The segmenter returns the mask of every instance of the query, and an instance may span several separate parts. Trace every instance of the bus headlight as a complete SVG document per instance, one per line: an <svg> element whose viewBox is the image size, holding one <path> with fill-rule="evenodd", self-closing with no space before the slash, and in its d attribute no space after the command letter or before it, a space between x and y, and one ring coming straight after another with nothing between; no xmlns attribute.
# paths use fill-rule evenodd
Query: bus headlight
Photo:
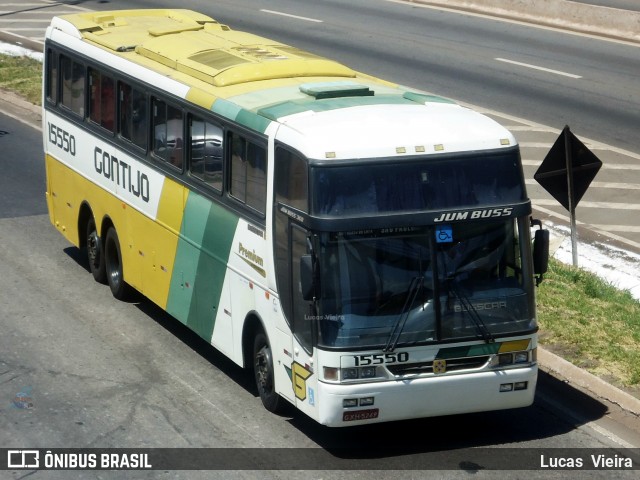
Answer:
<svg viewBox="0 0 640 480"><path fill-rule="evenodd" d="M360 369L356 368L343 368L342 370L342 374L341 379L344 380L354 380L359 378L358 370Z"/></svg>
<svg viewBox="0 0 640 480"><path fill-rule="evenodd" d="M360 368L360 378L374 378L378 375L376 375L377 371L377 368L372 366L373 367L364 367Z"/></svg>
<svg viewBox="0 0 640 480"><path fill-rule="evenodd" d="M510 352L506 354L500 354L498 357L498 362L499 366L509 365L513 364L513 356Z"/></svg>
<svg viewBox="0 0 640 480"><path fill-rule="evenodd" d="M524 351L526 352L516 352L514 355L514 363L518 364L521 363L527 363L529 360L529 352Z"/></svg>
<svg viewBox="0 0 640 480"><path fill-rule="evenodd" d="M494 368L498 368L516 365L521 365L535 363L536 361L536 351L534 349L530 351L523 351L504 353L496 355L490 360L490 366Z"/></svg>
<svg viewBox="0 0 640 480"><path fill-rule="evenodd" d="M344 368L328 367L323 367L323 376L325 381L336 382L342 382L367 381L386 378L384 370L374 366L367 366L365 367L348 367Z"/></svg>

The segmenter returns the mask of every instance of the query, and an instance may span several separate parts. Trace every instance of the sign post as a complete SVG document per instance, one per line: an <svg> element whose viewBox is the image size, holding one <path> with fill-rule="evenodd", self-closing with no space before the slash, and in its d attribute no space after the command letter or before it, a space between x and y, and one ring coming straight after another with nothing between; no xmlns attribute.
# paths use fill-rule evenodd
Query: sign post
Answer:
<svg viewBox="0 0 640 480"><path fill-rule="evenodd" d="M569 126L565 127L534 175L534 179L558 201L570 214L572 254L573 266L578 266L576 207L599 170L603 163L570 131Z"/></svg>

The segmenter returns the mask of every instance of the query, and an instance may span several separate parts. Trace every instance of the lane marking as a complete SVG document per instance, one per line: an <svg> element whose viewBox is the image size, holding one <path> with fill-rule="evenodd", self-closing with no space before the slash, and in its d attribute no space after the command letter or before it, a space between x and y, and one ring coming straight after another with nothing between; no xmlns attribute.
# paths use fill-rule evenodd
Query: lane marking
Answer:
<svg viewBox="0 0 640 480"><path fill-rule="evenodd" d="M640 190L640 184L625 183L607 182L602 182L594 181L589 184L589 187L602 188L618 189L627 190ZM539 185L538 182L533 179L526 179L525 182L528 185Z"/></svg>
<svg viewBox="0 0 640 480"><path fill-rule="evenodd" d="M594 232L615 240L619 242L630 246L637 249L640 249L640 242L637 242L625 237L616 234L610 231L602 230L593 225L577 220L577 224L585 226ZM569 217L539 205L537 200L532 200L532 206L534 210L546 214L547 216L557 218L567 224L571 221ZM557 202L554 203L559 206Z"/></svg>
<svg viewBox="0 0 640 480"><path fill-rule="evenodd" d="M43 19L18 19L12 18L4 19L0 19L0 23L7 23L11 24L16 23L40 23L45 24L47 25L51 23L51 17ZM64 14L66 12L61 12L60 14Z"/></svg>
<svg viewBox="0 0 640 480"><path fill-rule="evenodd" d="M617 164L603 163L602 169L607 170L629 170L640 171L640 165L636 164ZM539 167L543 160L529 160L523 159L522 162L523 166L532 166ZM550 145L547 147L550 148Z"/></svg>
<svg viewBox="0 0 640 480"><path fill-rule="evenodd" d="M547 143L545 142L522 142L518 145L522 148L541 148L550 149L552 146L554 142Z"/></svg>
<svg viewBox="0 0 640 480"><path fill-rule="evenodd" d="M619 232L632 233L640 233L640 226L618 225L595 224L597 225L592 225L593 227L611 232L615 232L615 231Z"/></svg>
<svg viewBox="0 0 640 480"><path fill-rule="evenodd" d="M401 4L415 8L419 8L443 11L468 16L481 18L496 21L556 32L561 34L577 36L593 39L600 41L605 41L635 47L640 47L637 42L626 40L619 38L608 37L603 34L599 34L595 32L591 33L584 31L573 31L561 26L546 25L538 23L538 19L530 16L519 20L507 17L489 13L473 12L459 8L447 7L443 5L427 5L416 3L412 0L383 0L392 3Z"/></svg>
<svg viewBox="0 0 640 480"><path fill-rule="evenodd" d="M568 77L578 79L582 78L582 76L548 68L516 61L497 57L494 60L506 63L531 69L537 70L545 72Z"/></svg>
<svg viewBox="0 0 640 480"><path fill-rule="evenodd" d="M577 206L581 208L599 208L603 209L626 210L640 210L640 204L633 204L613 202L582 201ZM544 206L560 206L556 199L532 199L532 203L534 208L539 205Z"/></svg>
<svg viewBox="0 0 640 480"><path fill-rule="evenodd" d="M299 16L282 12L274 11L272 10L262 9L259 11L266 13L283 16L300 20L317 23L324 23L323 20L316 19L307 17Z"/></svg>
<svg viewBox="0 0 640 480"><path fill-rule="evenodd" d="M522 125L528 125L537 129L543 129L550 133L560 134L561 130L517 116L496 111L486 107L467 102L457 101L453 99L459 106L465 106L478 112L490 116L510 121ZM640 160L640 154L592 139L585 137L580 137L583 143L593 149L606 150L636 159ZM537 144L550 149L553 142L547 144L543 143ZM506 124L501 121L497 122L504 126ZM521 147L527 144L520 144ZM395 1L393 0L385 0L388 1Z"/></svg>
<svg viewBox="0 0 640 480"><path fill-rule="evenodd" d="M1 107L0 108L0 114L4 115L13 119L25 125L42 132L42 128L40 123L35 124L29 120L25 120L20 116L10 112ZM2 103L3 99L0 103Z"/></svg>
<svg viewBox="0 0 640 480"><path fill-rule="evenodd" d="M507 129L511 131L520 131L527 132L534 131L532 132L552 133L556 134L554 128L543 126L539 126L517 125L502 125Z"/></svg>

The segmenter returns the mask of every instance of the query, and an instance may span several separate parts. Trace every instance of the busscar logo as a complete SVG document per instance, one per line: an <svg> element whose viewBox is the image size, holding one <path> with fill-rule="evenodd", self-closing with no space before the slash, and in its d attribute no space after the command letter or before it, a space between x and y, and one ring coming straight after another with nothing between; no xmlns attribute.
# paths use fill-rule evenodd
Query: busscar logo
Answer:
<svg viewBox="0 0 640 480"><path fill-rule="evenodd" d="M41 453L37 450L8 450L7 455L7 464L9 469L15 468L18 469L26 469L39 468L40 462L39 458Z"/></svg>

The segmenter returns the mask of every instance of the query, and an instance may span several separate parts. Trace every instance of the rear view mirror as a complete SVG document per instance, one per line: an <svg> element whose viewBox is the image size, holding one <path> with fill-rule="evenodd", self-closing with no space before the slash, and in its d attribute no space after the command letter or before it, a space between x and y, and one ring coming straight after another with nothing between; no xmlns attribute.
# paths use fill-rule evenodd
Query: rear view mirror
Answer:
<svg viewBox="0 0 640 480"><path fill-rule="evenodd" d="M543 279L543 275L548 271L549 251L549 231L541 228L535 231L533 247L533 260L534 274L536 277L536 284L539 285Z"/></svg>

